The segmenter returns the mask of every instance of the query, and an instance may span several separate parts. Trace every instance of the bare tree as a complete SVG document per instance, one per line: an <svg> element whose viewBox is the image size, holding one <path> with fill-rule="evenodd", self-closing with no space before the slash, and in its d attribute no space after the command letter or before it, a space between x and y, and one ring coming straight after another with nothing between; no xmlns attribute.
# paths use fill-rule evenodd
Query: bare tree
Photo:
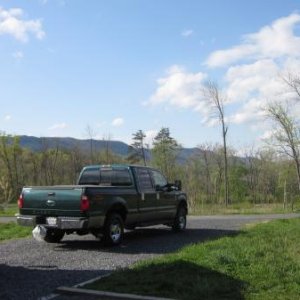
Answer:
<svg viewBox="0 0 300 300"><path fill-rule="evenodd" d="M110 148L110 143L112 139L112 135L109 133L103 136L103 140L105 143L105 160L106 164L108 164L112 162L112 152Z"/></svg>
<svg viewBox="0 0 300 300"><path fill-rule="evenodd" d="M93 140L96 135L96 133L94 129L88 124L85 129L86 134L90 140L90 162L93 163Z"/></svg>
<svg viewBox="0 0 300 300"><path fill-rule="evenodd" d="M212 160L213 146L209 144L205 143L203 144L197 146L197 147L199 151L199 155L203 160L204 165L205 183L206 195L210 203L212 202L213 196L213 188L211 172L212 168Z"/></svg>
<svg viewBox="0 0 300 300"><path fill-rule="evenodd" d="M254 205L256 203L257 199L258 189L259 179L261 171L262 166L261 165L261 161L259 158L259 154L258 150L255 151L253 147L245 151L244 155L245 161L247 165L248 173L246 177L247 185Z"/></svg>
<svg viewBox="0 0 300 300"><path fill-rule="evenodd" d="M288 108L284 106L280 103L270 103L266 108L267 115L278 127L274 134L273 133L274 144L281 152L287 155L293 159L297 174L298 188L300 193L300 154L299 150L300 140L300 131L297 123L295 119L291 115L288 110Z"/></svg>
<svg viewBox="0 0 300 300"><path fill-rule="evenodd" d="M224 178L225 200L226 207L229 203L229 189L228 170L228 166L227 143L227 139L228 127L227 123L225 119L225 112L224 107L225 97L222 95L218 86L215 82L208 81L204 87L203 92L205 99L210 105L212 107L213 115L220 122L222 130L223 148L224 170Z"/></svg>
<svg viewBox="0 0 300 300"><path fill-rule="evenodd" d="M291 91L295 93L298 101L300 100L300 76L297 74L291 73L286 74L288 75L282 76L281 77L282 81L288 86Z"/></svg>

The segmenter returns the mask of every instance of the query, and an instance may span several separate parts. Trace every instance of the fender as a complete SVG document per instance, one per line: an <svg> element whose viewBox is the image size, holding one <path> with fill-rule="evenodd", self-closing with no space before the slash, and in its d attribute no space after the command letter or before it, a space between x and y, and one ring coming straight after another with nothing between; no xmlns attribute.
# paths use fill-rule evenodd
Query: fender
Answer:
<svg viewBox="0 0 300 300"><path fill-rule="evenodd" d="M106 206L105 215L113 211L118 211L121 215L124 221L125 221L128 212L128 208L127 203L122 197L118 196L114 196L114 197L110 199L110 204L107 208Z"/></svg>

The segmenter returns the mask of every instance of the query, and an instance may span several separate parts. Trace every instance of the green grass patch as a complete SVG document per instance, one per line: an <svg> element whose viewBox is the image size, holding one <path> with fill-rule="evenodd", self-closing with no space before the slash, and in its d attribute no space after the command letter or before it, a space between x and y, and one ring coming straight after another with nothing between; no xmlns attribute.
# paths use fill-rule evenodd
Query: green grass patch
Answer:
<svg viewBox="0 0 300 300"><path fill-rule="evenodd" d="M196 206L193 210L191 209L190 213L193 215L215 215L238 214L242 214L246 215L251 214L274 214L283 213L300 212L300 205L298 202L294 204L293 212L290 205L284 209L282 204L278 203L266 204L254 204L247 202L243 203L231 204L227 206L220 204L206 204L202 205L200 204Z"/></svg>
<svg viewBox="0 0 300 300"><path fill-rule="evenodd" d="M26 237L31 235L32 229L31 227L26 227L20 226L14 223L15 222L11 222L9 223L0 223L0 241L1 241L18 238Z"/></svg>
<svg viewBox="0 0 300 300"><path fill-rule="evenodd" d="M271 299L299 299L300 291L300 218L291 220L280 220L257 225L253 228L246 229L236 236L225 237L212 241L188 246L173 254L169 254L153 260L138 263L131 268L115 272L110 276L85 287L91 289L167 297L179 299Z"/></svg>
<svg viewBox="0 0 300 300"><path fill-rule="evenodd" d="M3 216L16 216L14 215L18 212L18 208L17 204L10 204L4 207L2 206L0 206L0 217Z"/></svg>

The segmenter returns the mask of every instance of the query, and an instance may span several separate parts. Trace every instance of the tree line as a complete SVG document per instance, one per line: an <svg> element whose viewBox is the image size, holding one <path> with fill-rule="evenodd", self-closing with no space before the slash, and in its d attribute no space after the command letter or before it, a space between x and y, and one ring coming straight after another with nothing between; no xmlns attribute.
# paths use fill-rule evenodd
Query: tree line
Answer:
<svg viewBox="0 0 300 300"><path fill-rule="evenodd" d="M123 157L115 154L108 148L98 152L94 151L92 157L89 151L84 152L78 146L68 150L60 147L59 143L53 148L44 143L41 151L35 152L26 148L21 148L18 136L12 137L2 133L0 137L0 203L4 205L10 202L15 202L23 186L38 185L75 184L82 167L89 164L102 164L125 163L148 165L159 168L171 182L177 179L182 179L184 189L188 195L190 210L198 210L204 205L225 205L224 164L223 146L219 144L202 144L198 146L194 154L185 160L180 158L181 145L172 137L169 128L162 128L154 139L152 148L148 149L144 142L144 133L140 130L133 135L133 142L129 149L128 157ZM229 203L234 204L243 203L254 204L265 204L276 203L291 204L298 199L297 173L292 160L284 157L279 157L277 152L271 149L267 150L250 150L241 157L237 156L235 150L230 147L228 158L228 173Z"/></svg>
<svg viewBox="0 0 300 300"><path fill-rule="evenodd" d="M184 188L188 195L190 209L195 210L204 205L225 205L240 203L259 204L282 203L285 208L288 204L292 207L299 198L300 186L300 131L299 118L289 110L296 103L300 104L300 77L294 74L289 74L282 78L291 97L289 101L269 101L267 105L261 108L264 112L266 118L273 122L273 132L268 144L260 149L251 149L239 156L234 148L228 147L227 136L229 127L226 116L225 105L226 98L215 82L207 82L203 89L203 95L221 128L221 144L214 144L204 143L199 145L193 155L184 160L180 158L181 146L171 134L169 128L163 127L155 137L151 148L145 142L145 134L141 129L134 133L127 157L123 157L115 154L109 149L109 140L106 148L100 151L93 151L93 130L88 126L88 132L90 139L90 151L84 153L78 145L69 150L61 148L58 141L56 147L50 147L45 140L41 151L36 152L21 147L18 136L9 136L4 133L0 133L0 205L16 200L23 185L39 185L75 184L81 168L88 164L134 163L157 167L165 174L170 181L182 179Z"/></svg>

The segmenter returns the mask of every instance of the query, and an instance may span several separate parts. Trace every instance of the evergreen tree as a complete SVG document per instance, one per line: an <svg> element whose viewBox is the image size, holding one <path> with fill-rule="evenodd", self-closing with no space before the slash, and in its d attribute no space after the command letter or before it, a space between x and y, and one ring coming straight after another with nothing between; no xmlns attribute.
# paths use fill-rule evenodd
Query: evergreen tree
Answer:
<svg viewBox="0 0 300 300"><path fill-rule="evenodd" d="M146 136L144 132L142 130L138 130L137 132L133 134L133 142L130 146L129 149L129 153L128 160L132 163L139 163L142 161L145 166L147 165L146 162L146 158L145 149L144 140Z"/></svg>
<svg viewBox="0 0 300 300"><path fill-rule="evenodd" d="M169 128L163 127L159 132L154 139L153 147L152 151L153 159L153 164L157 167L170 179L175 179L176 167L176 160L177 156L180 146L176 140L172 137L171 137Z"/></svg>

